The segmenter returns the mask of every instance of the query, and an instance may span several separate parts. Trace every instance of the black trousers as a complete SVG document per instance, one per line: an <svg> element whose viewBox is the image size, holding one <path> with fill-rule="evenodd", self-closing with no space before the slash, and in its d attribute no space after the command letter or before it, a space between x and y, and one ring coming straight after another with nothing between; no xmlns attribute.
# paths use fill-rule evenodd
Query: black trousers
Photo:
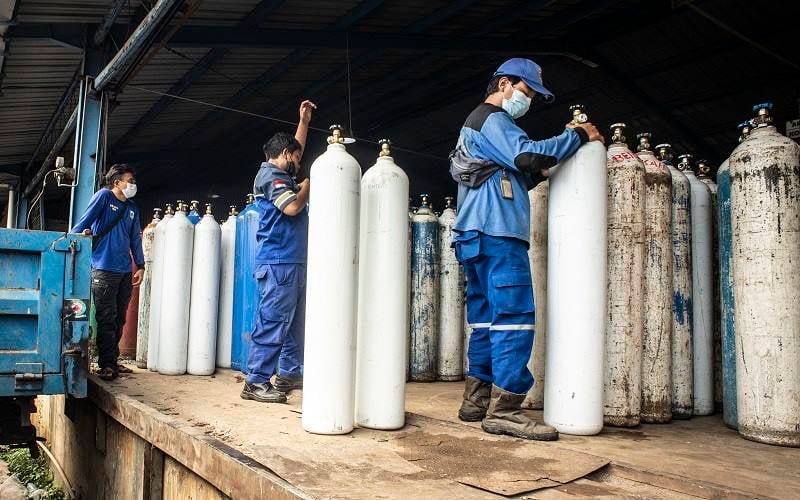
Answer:
<svg viewBox="0 0 800 500"><path fill-rule="evenodd" d="M95 307L95 317L97 325L96 342L99 355L99 365L100 369L108 367L116 369L119 353L119 342L122 337L122 330L125 323L127 307L132 293L132 273L121 273L92 269L92 291Z"/></svg>

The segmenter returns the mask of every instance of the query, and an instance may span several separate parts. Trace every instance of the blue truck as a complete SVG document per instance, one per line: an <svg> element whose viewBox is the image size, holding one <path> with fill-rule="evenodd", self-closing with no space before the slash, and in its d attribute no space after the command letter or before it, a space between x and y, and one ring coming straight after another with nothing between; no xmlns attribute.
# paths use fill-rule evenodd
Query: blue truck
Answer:
<svg viewBox="0 0 800 500"><path fill-rule="evenodd" d="M39 395L65 394L71 397L84 398L87 394L91 249L91 237L61 232L11 229L0 229L0 444L35 448L36 433L29 416L36 411L34 400Z"/></svg>

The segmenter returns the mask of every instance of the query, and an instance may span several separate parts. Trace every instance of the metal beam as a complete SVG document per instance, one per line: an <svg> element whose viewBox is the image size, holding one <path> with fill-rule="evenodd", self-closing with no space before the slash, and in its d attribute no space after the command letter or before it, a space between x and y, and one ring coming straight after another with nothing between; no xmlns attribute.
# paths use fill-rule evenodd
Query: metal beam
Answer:
<svg viewBox="0 0 800 500"><path fill-rule="evenodd" d="M479 37L432 36L419 34L402 34L382 32L370 32L335 30L268 30L199 26L186 26L179 31L171 39L168 45L175 48L185 48L209 47L226 49L235 48L289 48L346 49L349 45L349 49L374 49L387 50L391 49L428 51L487 52L519 53L520 48L509 44L508 39L490 39Z"/></svg>
<svg viewBox="0 0 800 500"><path fill-rule="evenodd" d="M77 117L73 163L75 171L75 178L72 183L72 193L70 200L69 220L68 227L72 227L74 222L84 213L95 191L98 171L104 167L105 135L106 119L108 107L106 92L92 92L92 87L97 87L92 83L92 78L87 76L81 82L77 112ZM101 52L86 48L85 74L95 74L104 62Z"/></svg>
<svg viewBox="0 0 800 500"><path fill-rule="evenodd" d="M104 43L111 29L124 6L127 5L129 0L114 0L111 6L104 16L102 22L95 32L92 39L93 45L99 47Z"/></svg>
<svg viewBox="0 0 800 500"><path fill-rule="evenodd" d="M101 91L107 88L121 85L136 67L141 59L145 56L152 44L166 27L181 7L185 0L158 0L141 23L137 27L122 47L107 65L97 75L94 81L94 91Z"/></svg>
<svg viewBox="0 0 800 500"><path fill-rule="evenodd" d="M293 51L276 64L268 69L234 94L222 104L226 107L236 107L242 102L256 93L264 86L284 74L292 68L301 63L304 58L314 52L310 49L299 49ZM342 30L350 27L382 5L383 0L364 0L347 14L338 20L330 29L335 30ZM191 126L172 142L171 146L179 145L183 143L190 137L194 136L196 130L200 130L222 118L224 111L216 109L206 114L200 121Z"/></svg>
<svg viewBox="0 0 800 500"><path fill-rule="evenodd" d="M220 61L229 52L225 48L215 48L210 51L182 76L166 93L180 95L209 71L213 65ZM175 101L171 97L163 96L114 144L113 149L124 148L141 128L151 123ZM260 25L269 16L283 4L285 0L264 0L250 12L244 20L238 23L234 30L243 30ZM189 27L183 27L179 33Z"/></svg>

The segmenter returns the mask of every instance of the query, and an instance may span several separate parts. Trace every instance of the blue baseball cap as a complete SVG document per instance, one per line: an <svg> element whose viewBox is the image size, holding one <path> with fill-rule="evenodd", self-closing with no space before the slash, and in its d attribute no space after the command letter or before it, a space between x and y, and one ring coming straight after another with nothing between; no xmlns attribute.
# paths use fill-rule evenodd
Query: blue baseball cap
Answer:
<svg viewBox="0 0 800 500"><path fill-rule="evenodd" d="M531 60L522 58L513 58L506 61L495 71L494 76L516 76L526 83L527 86L535 91L543 97L545 101L552 102L555 98L554 94L544 87L542 80L542 71L540 66Z"/></svg>

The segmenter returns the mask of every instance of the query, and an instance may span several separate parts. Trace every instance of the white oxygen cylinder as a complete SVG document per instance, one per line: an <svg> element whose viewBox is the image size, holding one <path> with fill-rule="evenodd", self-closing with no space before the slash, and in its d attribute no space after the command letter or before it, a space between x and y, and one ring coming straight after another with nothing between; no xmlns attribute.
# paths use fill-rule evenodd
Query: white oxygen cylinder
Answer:
<svg viewBox="0 0 800 500"><path fill-rule="evenodd" d="M216 362L216 350L219 306L220 256L221 230L212 213L211 205L207 203L204 215L194 227L194 241L193 245L190 312L187 364L187 373L193 375L210 375L214 373Z"/></svg>
<svg viewBox="0 0 800 500"><path fill-rule="evenodd" d="M220 264L219 310L217 331L216 366L223 368L231 368L232 337L233 305L235 264L235 251L237 216L236 207L231 205L228 218L221 226Z"/></svg>
<svg viewBox="0 0 800 500"><path fill-rule="evenodd" d="M775 445L800 447L800 300L800 146L794 141L779 133L772 124L771 102L754 106L753 132L733 151L729 159L732 233L732 265L735 311L737 415L740 434L747 439Z"/></svg>
<svg viewBox="0 0 800 500"><path fill-rule="evenodd" d="M714 331L713 310L712 222L711 195L708 186L696 177L693 167L692 155L685 154L679 157L679 168L689 179L691 190L692 263L693 313L693 335L692 339L693 351L693 390L694 396L693 415L711 415L714 411L714 377L713 370L714 362L713 339Z"/></svg>
<svg viewBox="0 0 800 500"><path fill-rule="evenodd" d="M361 181L361 190L358 304L358 319L356 365L356 423L362 427L388 430L402 428L405 422L405 394L407 338L408 266L407 250L408 244L408 212L407 201L409 189L408 177L390 156L389 142L383 139L381 152L375 165L366 171Z"/></svg>
<svg viewBox="0 0 800 500"><path fill-rule="evenodd" d="M161 220L161 208L155 208L152 221L146 226L142 233L142 245L145 264L145 268L140 286L137 327L136 365L140 368L147 368L149 329L149 320L151 304L151 293L153 269L155 229Z"/></svg>
<svg viewBox="0 0 800 500"><path fill-rule="evenodd" d="M456 214L452 197L445 197L445 208L439 218L439 254L440 258L439 315L438 326L439 330L437 379L444 381L456 381L463 379L463 353L464 349L463 340L464 285L463 272L452 247L452 228L455 222Z"/></svg>
<svg viewBox="0 0 800 500"><path fill-rule="evenodd" d="M159 336L158 363L158 373L166 375L181 375L186 373L191 290L194 227L187 215L187 207L185 203L181 203L172 219L166 225L164 251L162 296L166 301L161 310L159 331L164 334Z"/></svg>
<svg viewBox="0 0 800 500"><path fill-rule="evenodd" d="M580 147L576 154L550 169L548 215L547 349L545 355L545 370L547 374L545 389L544 420L563 434L590 435L599 433L603 426L603 396L607 271L606 229L607 189L606 149L601 142L593 141ZM580 106L572 106L573 118L577 123L589 121Z"/></svg>
<svg viewBox="0 0 800 500"><path fill-rule="evenodd" d="M148 322L149 326L148 330L147 369L153 371L158 371L158 360L160 324L160 319L162 304L162 295L165 245L167 224L174 215L173 204L166 204L163 220L156 227L153 248L153 267L152 282L150 292L150 313Z"/></svg>
<svg viewBox="0 0 800 500"><path fill-rule="evenodd" d="M342 129L339 125L331 127L332 132L326 152L316 159L310 170L311 198L309 217L309 232L307 274L304 385L302 397L302 424L305 431L320 434L345 434L353 430L355 398L355 368L357 313L358 247L361 169L357 161L346 151L341 133Z"/></svg>
<svg viewBox="0 0 800 500"><path fill-rule="evenodd" d="M544 402L546 336L547 284L547 239L548 235L547 218L547 209L549 186L549 182L545 181L538 184L533 190L529 191L530 211L530 245L528 253L533 285L535 309L535 322L534 343L528 364L528 368L534 379L534 385L528 392L522 406L528 408L539 410L543 409Z"/></svg>
<svg viewBox="0 0 800 500"><path fill-rule="evenodd" d="M604 403L604 421L606 425L632 427L640 424L644 314L645 242L645 200L646 196L644 163L629 150L624 133L627 126L623 123L617 123L611 126L613 136L607 153L608 183L608 218L607 241L608 306L606 324L606 349Z"/></svg>
<svg viewBox="0 0 800 500"><path fill-rule="evenodd" d="M693 329L692 320L692 291L691 228L691 188L687 176L673 165L674 156L670 144L664 143L656 146L659 160L670 172L672 184L671 223L673 263L672 335L671 348L672 419L686 419L691 418L693 411L693 356L692 335Z"/></svg>

